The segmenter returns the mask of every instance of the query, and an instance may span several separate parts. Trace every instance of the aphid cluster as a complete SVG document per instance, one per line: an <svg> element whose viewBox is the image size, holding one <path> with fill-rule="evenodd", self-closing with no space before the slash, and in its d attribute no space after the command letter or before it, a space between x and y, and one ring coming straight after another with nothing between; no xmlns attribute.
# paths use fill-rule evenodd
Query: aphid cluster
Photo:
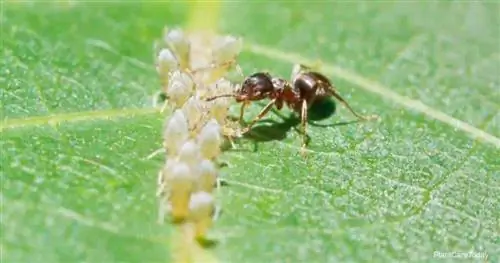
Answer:
<svg viewBox="0 0 500 263"><path fill-rule="evenodd" d="M207 102L222 98L233 97L237 102L242 104L239 118L241 123L243 117L245 108L252 102L266 99L270 100L257 116L243 129L242 133L246 133L252 128L255 123L261 119L270 111L274 105L280 111L285 104L292 110L300 115L302 128L302 152L305 152L307 133L308 110L315 102L318 99L331 96L336 98L360 120L369 120L379 117L375 115L369 116L363 116L354 111L351 107L340 95L330 80L324 75L304 65L296 64L293 69L291 81L278 77L274 77L267 72L258 72L246 77L242 83L241 88L232 93L222 94L207 98Z"/></svg>
<svg viewBox="0 0 500 263"><path fill-rule="evenodd" d="M203 238L210 226L216 214L216 204L213 194L214 186L218 185L218 168L215 162L220 153L220 149L225 131L227 114L230 101L226 100L208 102L199 98L209 95L231 92L236 87L222 77L230 69L241 50L242 44L241 39L229 36L211 38L195 33L188 34L179 29L166 30L163 41L157 45L158 49L156 61L157 70L162 82L162 92L167 98L164 108L168 107L172 109L172 114L165 122L163 137L163 146L166 156L164 167L160 171L158 177L159 221L163 222L166 215L170 215L174 222L188 221L195 226L195 234L197 238Z"/></svg>

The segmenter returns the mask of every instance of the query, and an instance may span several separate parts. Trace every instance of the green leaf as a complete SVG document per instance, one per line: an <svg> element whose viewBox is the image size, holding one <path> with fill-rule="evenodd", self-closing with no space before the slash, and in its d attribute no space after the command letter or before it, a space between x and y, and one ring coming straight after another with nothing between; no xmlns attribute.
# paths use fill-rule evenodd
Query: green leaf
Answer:
<svg viewBox="0 0 500 263"><path fill-rule="evenodd" d="M310 137L308 159L300 158L299 120L287 109L270 114L255 129L251 137L237 141L237 148L226 151L223 157L230 165L222 170L229 185L220 190L218 197L224 211L210 234L220 242L211 250L220 262L431 262L456 261L454 257L439 258L435 252L487 252L490 263L499 261L500 201L500 150L499 3L461 2L363 2L333 3L224 3L219 27L226 33L244 36L247 49L240 58L245 73L266 69L277 75L289 77L293 62L322 61L322 68L353 107L364 114L379 114L382 121L329 126L354 119L343 106L331 102L320 105L310 113L314 120L307 126ZM172 228L156 224L155 182L162 159L144 160L146 156L159 147L164 117L151 110L151 97L160 87L153 66L152 42L160 36L164 25L184 24L188 9L184 4L132 3L8 3L3 4L1 77L2 83L1 166L2 262L169 262ZM253 104L246 114L247 121L257 114L263 104ZM484 262L485 258L468 258L475 262Z"/></svg>

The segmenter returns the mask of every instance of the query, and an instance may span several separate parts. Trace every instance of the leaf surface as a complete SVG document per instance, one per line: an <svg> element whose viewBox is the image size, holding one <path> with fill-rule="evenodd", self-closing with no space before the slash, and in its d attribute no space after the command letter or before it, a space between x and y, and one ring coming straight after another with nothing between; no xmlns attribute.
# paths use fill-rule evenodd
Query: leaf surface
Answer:
<svg viewBox="0 0 500 263"><path fill-rule="evenodd" d="M248 49L240 57L245 73L266 70L288 78L292 65L288 58L322 61L325 70L351 105L365 114L379 114L383 121L340 125L332 125L354 119L340 104L324 103L312 110L308 133L311 138L307 160L300 157L299 120L288 110L272 113L256 127L251 137L237 141L238 148L227 151L223 156L230 166L222 169L229 184L217 195L224 211L210 234L220 240L213 252L222 262L421 262L455 260L434 257L434 252L487 252L489 262L497 262L499 253L500 169L498 139L500 135L499 22L498 3L427 2L395 3L344 2L340 3L225 3L221 14L220 29L227 33L244 36ZM163 25L185 24L187 7L182 4L133 4L59 3L27 4L9 3L4 5L2 77L2 189L2 258L7 262L168 262L171 229L156 225L155 182L161 159L144 160L160 143L164 117L151 110L151 97L159 87L152 61L152 41L161 36ZM246 114L247 121L257 114L263 104L253 104ZM378 87L399 96L383 96L372 87ZM490 136L490 140L475 140L479 131ZM456 119L469 124L473 129L465 129ZM415 101L426 107L413 107ZM485 262L480 258L469 258L474 261Z"/></svg>

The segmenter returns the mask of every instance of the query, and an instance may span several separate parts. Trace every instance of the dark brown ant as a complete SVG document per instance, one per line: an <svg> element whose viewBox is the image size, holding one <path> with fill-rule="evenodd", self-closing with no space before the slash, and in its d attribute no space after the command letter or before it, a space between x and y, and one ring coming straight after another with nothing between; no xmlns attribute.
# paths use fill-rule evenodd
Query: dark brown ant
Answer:
<svg viewBox="0 0 500 263"><path fill-rule="evenodd" d="M321 73L311 70L308 66L300 65L300 69L290 82L282 78L272 77L268 72L258 72L246 77L242 84L240 89L233 94L223 94L205 99L208 101L223 97L234 97L237 103L242 103L239 120L242 121L245 108L253 101L259 101L268 98L270 101L242 132L243 134L249 131L255 123L261 119L269 112L273 105L280 111L285 103L291 109L301 116L302 133L302 151L305 151L307 133L306 133L308 117L307 112L313 103L318 99L332 96L339 100L349 111L359 119L364 121L376 118L378 116L364 116L356 113L344 99L339 94L329 79Z"/></svg>

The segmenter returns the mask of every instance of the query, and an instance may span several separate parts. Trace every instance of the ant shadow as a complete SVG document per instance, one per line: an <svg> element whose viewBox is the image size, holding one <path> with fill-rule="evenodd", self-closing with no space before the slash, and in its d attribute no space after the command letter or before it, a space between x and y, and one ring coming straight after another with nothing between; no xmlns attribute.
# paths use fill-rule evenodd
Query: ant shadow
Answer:
<svg viewBox="0 0 500 263"><path fill-rule="evenodd" d="M285 116L277 110L273 109L273 113L284 121L280 122L272 120L265 119L258 122L259 123L270 123L270 125L255 125L244 137L255 142L254 147L254 151L258 151L258 143L261 142L281 140L285 139L288 132L293 129L298 133L302 135L302 130L296 127L300 126L301 122L300 116L292 112L289 116ZM318 127L333 127L347 125L359 122L359 120L347 121L340 122L329 124L319 124L315 122L327 119L336 113L336 104L331 98L322 98L315 101L308 110L308 125ZM309 143L310 139L311 139L306 132L306 143Z"/></svg>

